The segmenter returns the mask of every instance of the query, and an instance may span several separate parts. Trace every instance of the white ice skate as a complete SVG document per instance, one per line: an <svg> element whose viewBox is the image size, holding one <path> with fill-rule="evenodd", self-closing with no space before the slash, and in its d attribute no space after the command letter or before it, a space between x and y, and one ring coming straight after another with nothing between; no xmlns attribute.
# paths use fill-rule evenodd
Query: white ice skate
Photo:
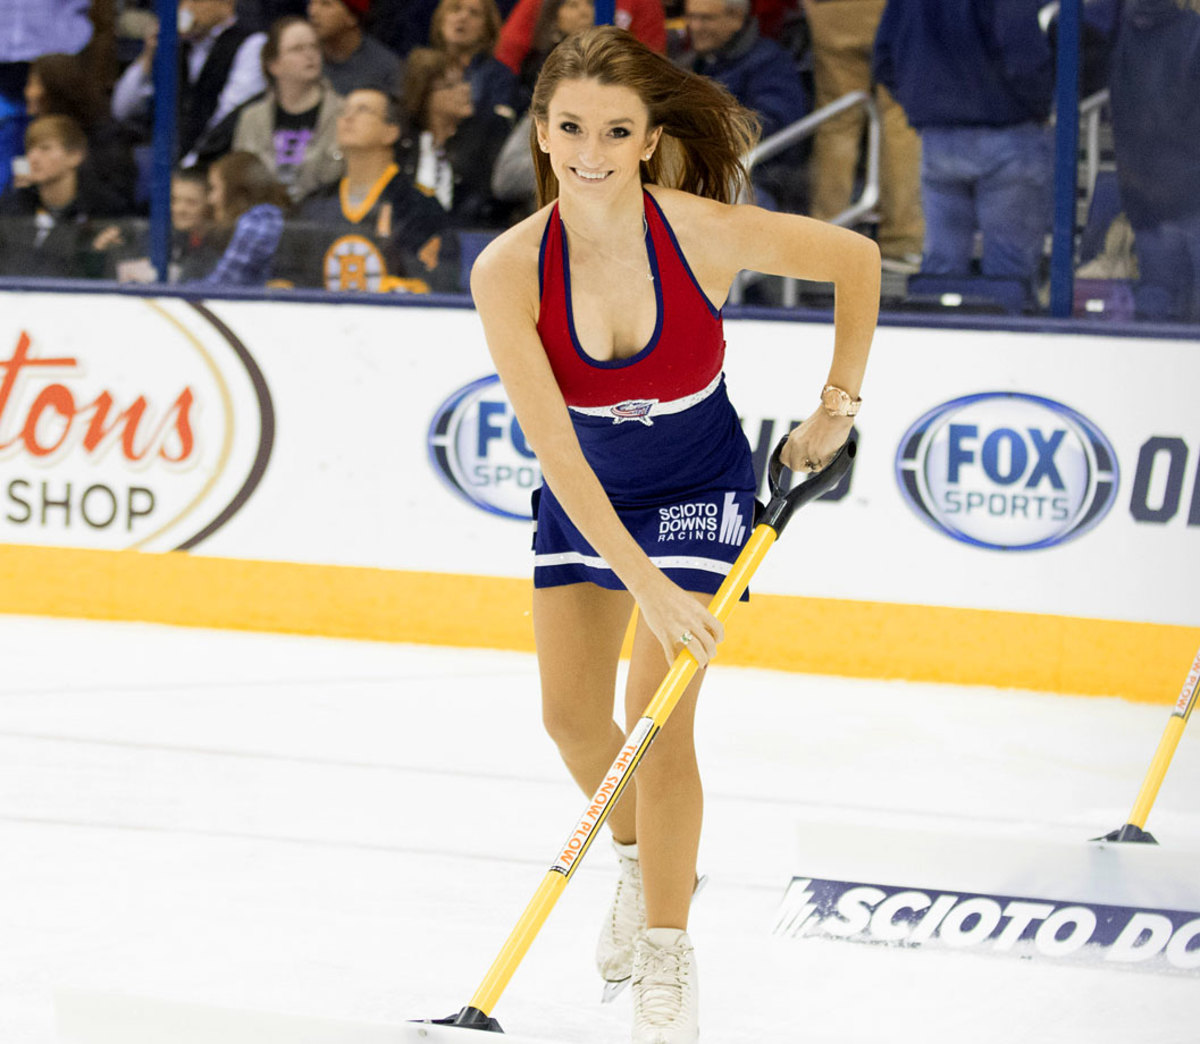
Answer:
<svg viewBox="0 0 1200 1044"><path fill-rule="evenodd" d="M618 858L619 874L615 894L597 943L596 954L597 967L605 983L602 1001L608 1004L628 983L632 972L635 935L646 926L646 911L641 871L636 844L623 844L613 841Z"/></svg>
<svg viewBox="0 0 1200 1044"><path fill-rule="evenodd" d="M635 943L633 975L633 1044L694 1044L698 1039L698 977L693 947L686 931L667 928L650 928L639 933Z"/></svg>
<svg viewBox="0 0 1200 1044"><path fill-rule="evenodd" d="M636 934L646 926L646 913L641 871L636 844L622 844L614 840L613 845L618 857L619 873L615 894L597 942L596 953L597 968L605 982L602 998L602 1003L610 1003L629 983L632 974L634 941ZM705 875L697 878L692 898L700 892L707 880Z"/></svg>

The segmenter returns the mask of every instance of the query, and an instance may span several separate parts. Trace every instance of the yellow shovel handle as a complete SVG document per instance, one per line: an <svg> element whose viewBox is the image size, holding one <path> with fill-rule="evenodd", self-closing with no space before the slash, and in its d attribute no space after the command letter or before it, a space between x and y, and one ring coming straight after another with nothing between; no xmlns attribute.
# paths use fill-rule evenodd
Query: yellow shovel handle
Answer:
<svg viewBox="0 0 1200 1044"><path fill-rule="evenodd" d="M1128 822L1140 829L1144 828L1145 823L1174 754L1200 690L1200 652L1198 652L1159 744L1132 810Z"/></svg>
<svg viewBox="0 0 1200 1044"><path fill-rule="evenodd" d="M622 749L571 835L542 881L471 1000L470 1007L489 1015L554 907L569 880L620 797L649 746L674 709L699 667L694 657L687 650L681 651ZM759 525L753 532L709 606L711 612L724 623L748 586L751 577L778 535L770 525Z"/></svg>

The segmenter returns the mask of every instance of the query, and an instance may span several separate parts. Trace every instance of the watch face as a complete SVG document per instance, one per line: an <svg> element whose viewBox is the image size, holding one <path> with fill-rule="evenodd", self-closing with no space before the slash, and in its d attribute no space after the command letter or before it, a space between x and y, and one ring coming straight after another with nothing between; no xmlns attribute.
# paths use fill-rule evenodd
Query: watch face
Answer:
<svg viewBox="0 0 1200 1044"><path fill-rule="evenodd" d="M849 396L844 392L834 388L828 388L823 394L823 405L828 411L844 414L849 403Z"/></svg>

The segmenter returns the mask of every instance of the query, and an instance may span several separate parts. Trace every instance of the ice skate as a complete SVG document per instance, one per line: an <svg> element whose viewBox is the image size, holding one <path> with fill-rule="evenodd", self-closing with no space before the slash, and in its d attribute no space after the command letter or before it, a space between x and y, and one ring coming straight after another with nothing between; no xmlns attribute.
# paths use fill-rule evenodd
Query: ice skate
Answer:
<svg viewBox="0 0 1200 1044"><path fill-rule="evenodd" d="M638 934L635 944L632 981L633 995L633 1044L694 1044L698 1039L698 979L693 947L685 931L667 928L649 928Z"/></svg>
<svg viewBox="0 0 1200 1044"><path fill-rule="evenodd" d="M636 844L623 844L613 841L619 864L619 875L615 893L597 943L596 954L597 967L605 982L603 1002L610 1002L627 984L632 973L634 938L646 925L646 913L641 871Z"/></svg>
<svg viewBox="0 0 1200 1044"><path fill-rule="evenodd" d="M602 1003L609 1003L617 997L629 983L633 966L633 948L635 935L646 926L644 893L636 843L627 845L613 841L619 862L619 875L616 891L597 943L596 956L597 967L605 983L602 998ZM707 881L707 876L698 876L694 887L693 898L701 891Z"/></svg>

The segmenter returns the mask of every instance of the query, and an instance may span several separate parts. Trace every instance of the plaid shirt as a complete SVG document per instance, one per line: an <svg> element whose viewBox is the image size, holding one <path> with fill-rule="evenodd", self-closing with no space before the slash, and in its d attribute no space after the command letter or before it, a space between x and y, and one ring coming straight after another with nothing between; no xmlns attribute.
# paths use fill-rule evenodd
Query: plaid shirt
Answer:
<svg viewBox="0 0 1200 1044"><path fill-rule="evenodd" d="M282 234L284 221L281 209L271 204L260 204L247 211L238 219L233 236L221 259L210 274L199 282L204 286L263 286L271 275L274 257Z"/></svg>

